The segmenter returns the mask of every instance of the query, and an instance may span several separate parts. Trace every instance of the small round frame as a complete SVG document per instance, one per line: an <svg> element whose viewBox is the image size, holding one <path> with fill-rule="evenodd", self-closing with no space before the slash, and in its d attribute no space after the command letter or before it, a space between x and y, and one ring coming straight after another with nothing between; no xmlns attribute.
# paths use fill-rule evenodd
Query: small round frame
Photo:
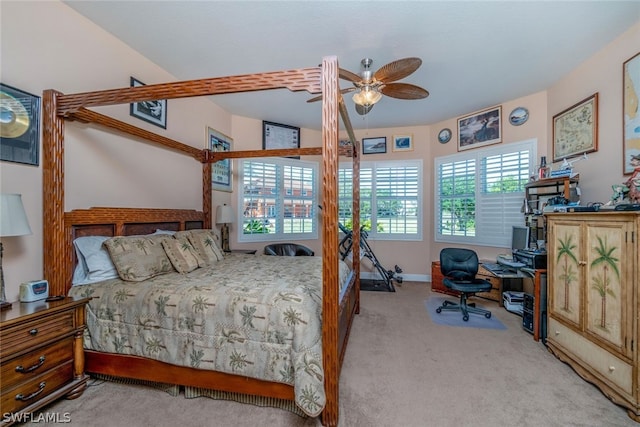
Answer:
<svg viewBox="0 0 640 427"><path fill-rule="evenodd" d="M526 108L522 107L517 107L510 113L509 117L509 121L511 125L515 126L519 126L523 124L528 120L529 116L529 112Z"/></svg>
<svg viewBox="0 0 640 427"><path fill-rule="evenodd" d="M450 141L452 136L452 131L448 128L443 128L438 134L438 141L442 144L444 144Z"/></svg>

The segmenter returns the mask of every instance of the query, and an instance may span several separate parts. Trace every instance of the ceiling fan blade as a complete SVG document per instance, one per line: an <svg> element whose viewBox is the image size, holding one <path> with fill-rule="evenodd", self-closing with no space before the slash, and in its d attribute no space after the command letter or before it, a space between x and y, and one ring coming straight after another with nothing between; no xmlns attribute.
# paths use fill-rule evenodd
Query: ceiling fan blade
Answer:
<svg viewBox="0 0 640 427"><path fill-rule="evenodd" d="M339 68L339 77L346 80L350 81L354 83L360 82L362 80L361 76L347 70Z"/></svg>
<svg viewBox="0 0 640 427"><path fill-rule="evenodd" d="M415 57L411 57L394 61L385 65L375 72L374 77L375 79L386 83L402 79L402 78L406 77L416 71L422 63L422 59Z"/></svg>
<svg viewBox="0 0 640 427"><path fill-rule="evenodd" d="M315 102L317 101L322 100L323 96L321 95L320 95L305 101L308 103ZM354 87L351 88L342 89L339 91L343 94L345 94L353 91L357 89Z"/></svg>
<svg viewBox="0 0 640 427"><path fill-rule="evenodd" d="M429 96L429 92L421 87L415 85L404 83L390 83L380 87L379 91L385 95L393 98L410 100L415 99L421 99L425 98Z"/></svg>
<svg viewBox="0 0 640 427"><path fill-rule="evenodd" d="M373 107L373 105L364 106L357 104L355 104L355 108L357 113L360 115L365 115L369 112L370 112Z"/></svg>

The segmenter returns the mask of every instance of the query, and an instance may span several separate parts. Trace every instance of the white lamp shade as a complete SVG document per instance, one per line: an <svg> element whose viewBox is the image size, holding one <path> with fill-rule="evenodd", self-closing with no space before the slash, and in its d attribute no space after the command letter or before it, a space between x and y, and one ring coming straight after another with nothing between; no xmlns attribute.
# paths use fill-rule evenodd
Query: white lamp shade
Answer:
<svg viewBox="0 0 640 427"><path fill-rule="evenodd" d="M234 222L234 212L231 206L225 205L217 206L216 213L216 224L228 224Z"/></svg>
<svg viewBox="0 0 640 427"><path fill-rule="evenodd" d="M380 92L375 89L373 89L368 86L366 86L359 91L354 94L352 98L355 103L362 106L368 106L372 105L376 103L381 99L382 95Z"/></svg>
<svg viewBox="0 0 640 427"><path fill-rule="evenodd" d="M0 194L0 236L3 237L28 235L32 233L28 221L21 198L21 194Z"/></svg>

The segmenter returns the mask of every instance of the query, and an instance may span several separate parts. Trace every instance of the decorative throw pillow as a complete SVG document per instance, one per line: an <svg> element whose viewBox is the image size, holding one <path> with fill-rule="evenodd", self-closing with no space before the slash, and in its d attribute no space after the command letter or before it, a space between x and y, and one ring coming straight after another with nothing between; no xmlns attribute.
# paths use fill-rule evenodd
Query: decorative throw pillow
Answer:
<svg viewBox="0 0 640 427"><path fill-rule="evenodd" d="M153 236L120 236L109 239L104 242L121 279L128 281L141 281L162 274L168 273L174 271L173 267L162 245L163 240L174 238L167 235L155 235Z"/></svg>
<svg viewBox="0 0 640 427"><path fill-rule="evenodd" d="M215 241L215 236L211 230L192 230L188 237L189 240L207 266L224 259L224 255L221 249L217 245Z"/></svg>
<svg viewBox="0 0 640 427"><path fill-rule="evenodd" d="M162 245L174 268L180 273L188 273L204 265L204 260L199 255L187 238L184 237L179 239L169 239L162 241Z"/></svg>

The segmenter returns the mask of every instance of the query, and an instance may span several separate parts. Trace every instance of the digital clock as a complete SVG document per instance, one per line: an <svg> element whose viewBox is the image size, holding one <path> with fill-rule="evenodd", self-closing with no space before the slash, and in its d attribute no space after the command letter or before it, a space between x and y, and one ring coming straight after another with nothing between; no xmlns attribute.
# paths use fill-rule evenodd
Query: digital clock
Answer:
<svg viewBox="0 0 640 427"><path fill-rule="evenodd" d="M20 286L19 298L21 302L32 302L42 300L48 298L49 294L49 286L47 280L34 280L36 281L23 282Z"/></svg>

